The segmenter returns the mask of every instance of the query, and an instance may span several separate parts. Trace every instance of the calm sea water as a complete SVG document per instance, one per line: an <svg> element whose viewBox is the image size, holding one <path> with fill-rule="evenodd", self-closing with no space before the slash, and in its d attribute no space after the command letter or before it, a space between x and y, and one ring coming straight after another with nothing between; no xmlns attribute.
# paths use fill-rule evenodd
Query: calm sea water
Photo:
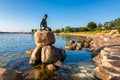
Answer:
<svg viewBox="0 0 120 80"><path fill-rule="evenodd" d="M0 67L8 68L16 70L25 71L31 69L31 64L30 66L28 62L30 57L25 54L26 50L33 49L36 47L34 40L34 36L31 34L0 34ZM91 57L91 53L89 52L84 51L86 50L76 50L74 51L66 50L67 57L64 63L67 64L77 63L81 62L86 63L92 63ZM55 35L56 39L56 41L54 45L55 46L59 48L64 48L65 44L71 39L75 40L76 42L77 40L77 38L75 38L68 36Z"/></svg>

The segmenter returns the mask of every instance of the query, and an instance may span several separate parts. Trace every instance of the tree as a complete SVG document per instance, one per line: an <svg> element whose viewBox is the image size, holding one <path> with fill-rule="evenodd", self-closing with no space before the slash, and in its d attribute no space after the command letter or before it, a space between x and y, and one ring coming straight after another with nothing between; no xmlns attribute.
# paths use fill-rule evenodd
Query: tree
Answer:
<svg viewBox="0 0 120 80"><path fill-rule="evenodd" d="M115 27L117 27L120 34L120 18L116 18L118 19L115 19Z"/></svg>
<svg viewBox="0 0 120 80"><path fill-rule="evenodd" d="M38 29L33 30L36 32L37 30Z"/></svg>
<svg viewBox="0 0 120 80"><path fill-rule="evenodd" d="M116 28L120 27L120 18L118 18L114 20L114 23Z"/></svg>
<svg viewBox="0 0 120 80"><path fill-rule="evenodd" d="M105 22L104 25L104 29L109 29L109 22Z"/></svg>
<svg viewBox="0 0 120 80"><path fill-rule="evenodd" d="M89 31L87 27L80 27L79 30L80 32Z"/></svg>
<svg viewBox="0 0 120 80"><path fill-rule="evenodd" d="M64 28L61 28L61 32L64 32Z"/></svg>
<svg viewBox="0 0 120 80"><path fill-rule="evenodd" d="M100 22L97 26L97 30L101 31L103 26Z"/></svg>
<svg viewBox="0 0 120 80"><path fill-rule="evenodd" d="M87 24L87 28L91 31L94 31L97 27L96 23L92 22L90 22Z"/></svg>
<svg viewBox="0 0 120 80"><path fill-rule="evenodd" d="M110 21L109 24L109 29L114 29L115 27L114 21Z"/></svg>
<svg viewBox="0 0 120 80"><path fill-rule="evenodd" d="M53 32L56 33L60 33L60 29L57 29Z"/></svg>
<svg viewBox="0 0 120 80"><path fill-rule="evenodd" d="M31 32L34 33L34 29L32 29Z"/></svg>
<svg viewBox="0 0 120 80"><path fill-rule="evenodd" d="M65 28L65 32L71 32L70 26L66 26Z"/></svg>

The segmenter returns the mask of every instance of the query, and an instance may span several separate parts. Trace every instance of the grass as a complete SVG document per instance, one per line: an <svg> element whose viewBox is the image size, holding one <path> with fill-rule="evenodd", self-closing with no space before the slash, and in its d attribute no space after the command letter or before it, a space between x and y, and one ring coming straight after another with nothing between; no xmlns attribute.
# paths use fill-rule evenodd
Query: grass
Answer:
<svg viewBox="0 0 120 80"><path fill-rule="evenodd" d="M110 32L112 30L105 30L99 31L95 30L97 31L92 31L80 32L72 32L66 33L62 32L61 34L66 34L67 35L68 34L69 36L70 33L75 34L105 34Z"/></svg>
<svg viewBox="0 0 120 80"><path fill-rule="evenodd" d="M100 33L101 34L105 34L110 32L110 30L104 30L100 31L93 31L81 32L73 32L73 33L86 34L96 34Z"/></svg>

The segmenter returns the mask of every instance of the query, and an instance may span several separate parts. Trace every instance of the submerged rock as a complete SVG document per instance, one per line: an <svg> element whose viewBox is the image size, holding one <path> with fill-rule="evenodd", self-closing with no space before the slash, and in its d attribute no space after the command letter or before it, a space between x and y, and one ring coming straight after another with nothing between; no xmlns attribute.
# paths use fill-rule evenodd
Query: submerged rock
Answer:
<svg viewBox="0 0 120 80"><path fill-rule="evenodd" d="M31 55L33 51L34 50L27 50L26 53L27 55Z"/></svg>
<svg viewBox="0 0 120 80"><path fill-rule="evenodd" d="M24 80L22 74L19 73L15 71L4 68L0 68L0 80Z"/></svg>
<svg viewBox="0 0 120 80"><path fill-rule="evenodd" d="M69 42L70 44L74 44L76 42L74 40L70 40Z"/></svg>
<svg viewBox="0 0 120 80"><path fill-rule="evenodd" d="M70 45L69 46L65 46L65 49L70 50L75 50L76 48L76 46Z"/></svg>
<svg viewBox="0 0 120 80"><path fill-rule="evenodd" d="M42 30L37 30L39 31L35 32L35 36L34 36L35 38L36 48L33 50L26 51L26 54L31 55L31 57L29 61L29 62L33 67L35 71L35 80L53 80L55 77L55 73L59 67L63 67L63 63L61 63L65 60L66 56L65 51L64 49L57 48L51 45L54 44L55 40L54 34L50 31L44 30L40 31Z"/></svg>
<svg viewBox="0 0 120 80"><path fill-rule="evenodd" d="M47 68L51 71L57 71L56 67L52 64L49 64L48 66L47 64Z"/></svg>

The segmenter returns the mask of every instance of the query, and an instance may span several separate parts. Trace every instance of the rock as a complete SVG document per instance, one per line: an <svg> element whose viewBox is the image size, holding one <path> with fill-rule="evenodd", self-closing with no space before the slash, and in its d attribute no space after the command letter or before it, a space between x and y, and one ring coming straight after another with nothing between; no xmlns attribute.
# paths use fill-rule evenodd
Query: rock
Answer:
<svg viewBox="0 0 120 80"><path fill-rule="evenodd" d="M55 38L54 34L50 31L42 30L43 31L39 30L37 31L36 31L34 35L35 37L35 42L38 47L41 47L54 44L55 42Z"/></svg>
<svg viewBox="0 0 120 80"><path fill-rule="evenodd" d="M63 63L59 60L55 63L54 64L54 65L59 67L63 67Z"/></svg>
<svg viewBox="0 0 120 80"><path fill-rule="evenodd" d="M120 50L120 45L110 45L102 49L101 50L97 55L93 57L93 61L94 61L96 65L97 63L98 68L97 66L94 72L95 76L100 79L105 80L109 80L116 79L117 80L118 77L118 80L119 80L120 74L120 52L119 54Z"/></svg>
<svg viewBox="0 0 120 80"><path fill-rule="evenodd" d="M80 70L81 73L87 73L87 70Z"/></svg>
<svg viewBox="0 0 120 80"><path fill-rule="evenodd" d="M74 73L76 74L72 74L73 80L93 80L85 74L83 73Z"/></svg>
<svg viewBox="0 0 120 80"><path fill-rule="evenodd" d="M26 53L27 55L31 55L33 51L34 50L27 50Z"/></svg>
<svg viewBox="0 0 120 80"><path fill-rule="evenodd" d="M28 70L30 71L26 71L24 74L25 76L25 80L34 80L35 75L33 74L35 74L35 70Z"/></svg>
<svg viewBox="0 0 120 80"><path fill-rule="evenodd" d="M77 43L76 49L79 50L82 48L82 43Z"/></svg>
<svg viewBox="0 0 120 80"><path fill-rule="evenodd" d="M84 42L84 46L85 48L89 48L90 46L91 45L87 42Z"/></svg>
<svg viewBox="0 0 120 80"><path fill-rule="evenodd" d="M51 71L56 71L57 70L55 66L53 64L49 64L48 66L47 64L47 68Z"/></svg>
<svg viewBox="0 0 120 80"><path fill-rule="evenodd" d="M35 69L35 80L48 80L49 79L49 80L54 80L56 74L56 71L52 71L52 69L54 69L54 66L52 64L48 64L48 65L47 64L40 64L38 67L38 68ZM49 69L48 68L49 67ZM49 65L49 66L48 66ZM50 69L50 70L49 70Z"/></svg>
<svg viewBox="0 0 120 80"><path fill-rule="evenodd" d="M15 71L4 68L0 68L0 80L24 80L23 77L20 73L18 73Z"/></svg>
<svg viewBox="0 0 120 80"><path fill-rule="evenodd" d="M69 46L65 46L65 49L70 50L75 50L76 48L76 46L70 45Z"/></svg>
<svg viewBox="0 0 120 80"><path fill-rule="evenodd" d="M79 69L85 69L85 67L81 66L79 66Z"/></svg>
<svg viewBox="0 0 120 80"><path fill-rule="evenodd" d="M115 38L116 37L120 37L120 34L115 34L111 37Z"/></svg>
<svg viewBox="0 0 120 80"><path fill-rule="evenodd" d="M102 80L111 80L109 78L109 74L106 70L105 71L103 67L96 67L94 71L94 75L98 78Z"/></svg>
<svg viewBox="0 0 120 80"><path fill-rule="evenodd" d="M93 40L91 38L87 38L86 41L88 43L89 43Z"/></svg>
<svg viewBox="0 0 120 80"><path fill-rule="evenodd" d="M111 32L107 33L110 35L119 34L118 30L111 30Z"/></svg>
<svg viewBox="0 0 120 80"><path fill-rule="evenodd" d="M74 44L76 42L74 40L70 40L69 42L70 44Z"/></svg>
<svg viewBox="0 0 120 80"><path fill-rule="evenodd" d="M74 44L71 45L75 47L78 45L74 43Z"/></svg>
<svg viewBox="0 0 120 80"><path fill-rule="evenodd" d="M76 50L79 50L83 47L78 46L77 45Z"/></svg>
<svg viewBox="0 0 120 80"><path fill-rule="evenodd" d="M42 63L51 63L49 64L54 63L56 63L58 60L63 61L64 61L64 60L66 57L65 51L63 49L59 49L53 46L45 46L43 47L42 48L41 59Z"/></svg>
<svg viewBox="0 0 120 80"><path fill-rule="evenodd" d="M95 76L100 79L105 80L110 80L115 77L118 76L116 77L120 77L120 71L118 71L115 69L113 68L115 67L102 66L98 66L100 67L96 67L96 69L94 71Z"/></svg>
<svg viewBox="0 0 120 80"><path fill-rule="evenodd" d="M29 61L29 64L35 65L36 63L36 65L40 63L41 63L41 49L43 48L39 47L36 47L33 51L31 55L31 57Z"/></svg>
<svg viewBox="0 0 120 80"><path fill-rule="evenodd" d="M119 76L115 76L110 79L112 80L120 80L120 77Z"/></svg>

